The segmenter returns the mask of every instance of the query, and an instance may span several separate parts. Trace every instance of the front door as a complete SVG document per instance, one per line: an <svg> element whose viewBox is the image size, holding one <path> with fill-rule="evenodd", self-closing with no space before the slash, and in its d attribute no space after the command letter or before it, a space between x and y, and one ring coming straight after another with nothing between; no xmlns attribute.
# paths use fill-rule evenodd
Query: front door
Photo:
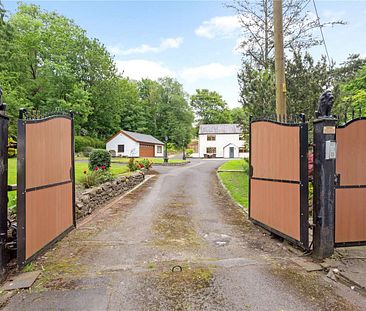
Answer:
<svg viewBox="0 0 366 311"><path fill-rule="evenodd" d="M234 147L230 147L229 152L229 156L230 158L234 158Z"/></svg>

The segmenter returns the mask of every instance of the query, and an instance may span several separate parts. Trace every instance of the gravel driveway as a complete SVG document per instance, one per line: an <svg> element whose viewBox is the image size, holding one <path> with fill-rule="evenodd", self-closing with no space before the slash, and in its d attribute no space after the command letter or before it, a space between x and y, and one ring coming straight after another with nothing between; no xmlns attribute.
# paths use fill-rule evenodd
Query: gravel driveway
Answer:
<svg viewBox="0 0 366 311"><path fill-rule="evenodd" d="M43 269L42 275L30 291L22 291L10 298L4 310L216 310L297 310L361 310L365 299L344 286L327 279L322 272L306 273L289 260L300 254L285 243L271 237L264 231L251 224L244 215L230 200L219 184L215 171L222 161L193 160L189 165L182 167L156 167L157 175L136 190L97 214L93 219L72 232L51 251L34 263L32 269Z"/></svg>

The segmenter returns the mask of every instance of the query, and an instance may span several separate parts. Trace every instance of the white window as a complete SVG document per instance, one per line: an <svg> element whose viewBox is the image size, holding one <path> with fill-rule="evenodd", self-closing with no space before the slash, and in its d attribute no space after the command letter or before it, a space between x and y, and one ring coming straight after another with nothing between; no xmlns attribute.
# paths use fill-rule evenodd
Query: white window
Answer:
<svg viewBox="0 0 366 311"><path fill-rule="evenodd" d="M162 153L162 146L157 146L157 153Z"/></svg>

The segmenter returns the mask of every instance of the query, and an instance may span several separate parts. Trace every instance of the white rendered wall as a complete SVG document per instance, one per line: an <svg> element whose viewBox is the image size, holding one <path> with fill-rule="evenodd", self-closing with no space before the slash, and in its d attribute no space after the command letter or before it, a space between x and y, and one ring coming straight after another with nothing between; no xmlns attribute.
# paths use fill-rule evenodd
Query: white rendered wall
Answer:
<svg viewBox="0 0 366 311"><path fill-rule="evenodd" d="M117 156L135 157L139 157L139 143L120 133L118 135L111 140L106 144L106 149L107 151L114 150ZM118 145L124 145L124 153L118 153Z"/></svg>
<svg viewBox="0 0 366 311"><path fill-rule="evenodd" d="M207 147L216 147L216 157L229 157L229 145L225 150L225 156L224 153L224 147L229 144L234 144L237 148L234 149L234 157L239 157L238 147L244 147L244 140L239 140L240 134L216 134L216 141L207 141L207 134L199 134L199 157L203 157L207 153L206 150Z"/></svg>

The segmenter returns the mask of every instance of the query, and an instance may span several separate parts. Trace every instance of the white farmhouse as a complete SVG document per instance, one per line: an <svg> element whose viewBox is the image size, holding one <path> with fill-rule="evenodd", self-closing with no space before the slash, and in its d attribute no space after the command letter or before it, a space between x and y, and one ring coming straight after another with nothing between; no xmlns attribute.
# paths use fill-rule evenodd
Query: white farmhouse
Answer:
<svg viewBox="0 0 366 311"><path fill-rule="evenodd" d="M210 157L227 158L233 158L244 157L245 153L244 142L240 125L236 124L202 124L199 128L199 140L198 145L199 157L204 158Z"/></svg>
<svg viewBox="0 0 366 311"><path fill-rule="evenodd" d="M164 151L164 143L160 141L153 136L144 134L121 130L109 139L106 144L106 148L113 156L134 157L163 157Z"/></svg>

